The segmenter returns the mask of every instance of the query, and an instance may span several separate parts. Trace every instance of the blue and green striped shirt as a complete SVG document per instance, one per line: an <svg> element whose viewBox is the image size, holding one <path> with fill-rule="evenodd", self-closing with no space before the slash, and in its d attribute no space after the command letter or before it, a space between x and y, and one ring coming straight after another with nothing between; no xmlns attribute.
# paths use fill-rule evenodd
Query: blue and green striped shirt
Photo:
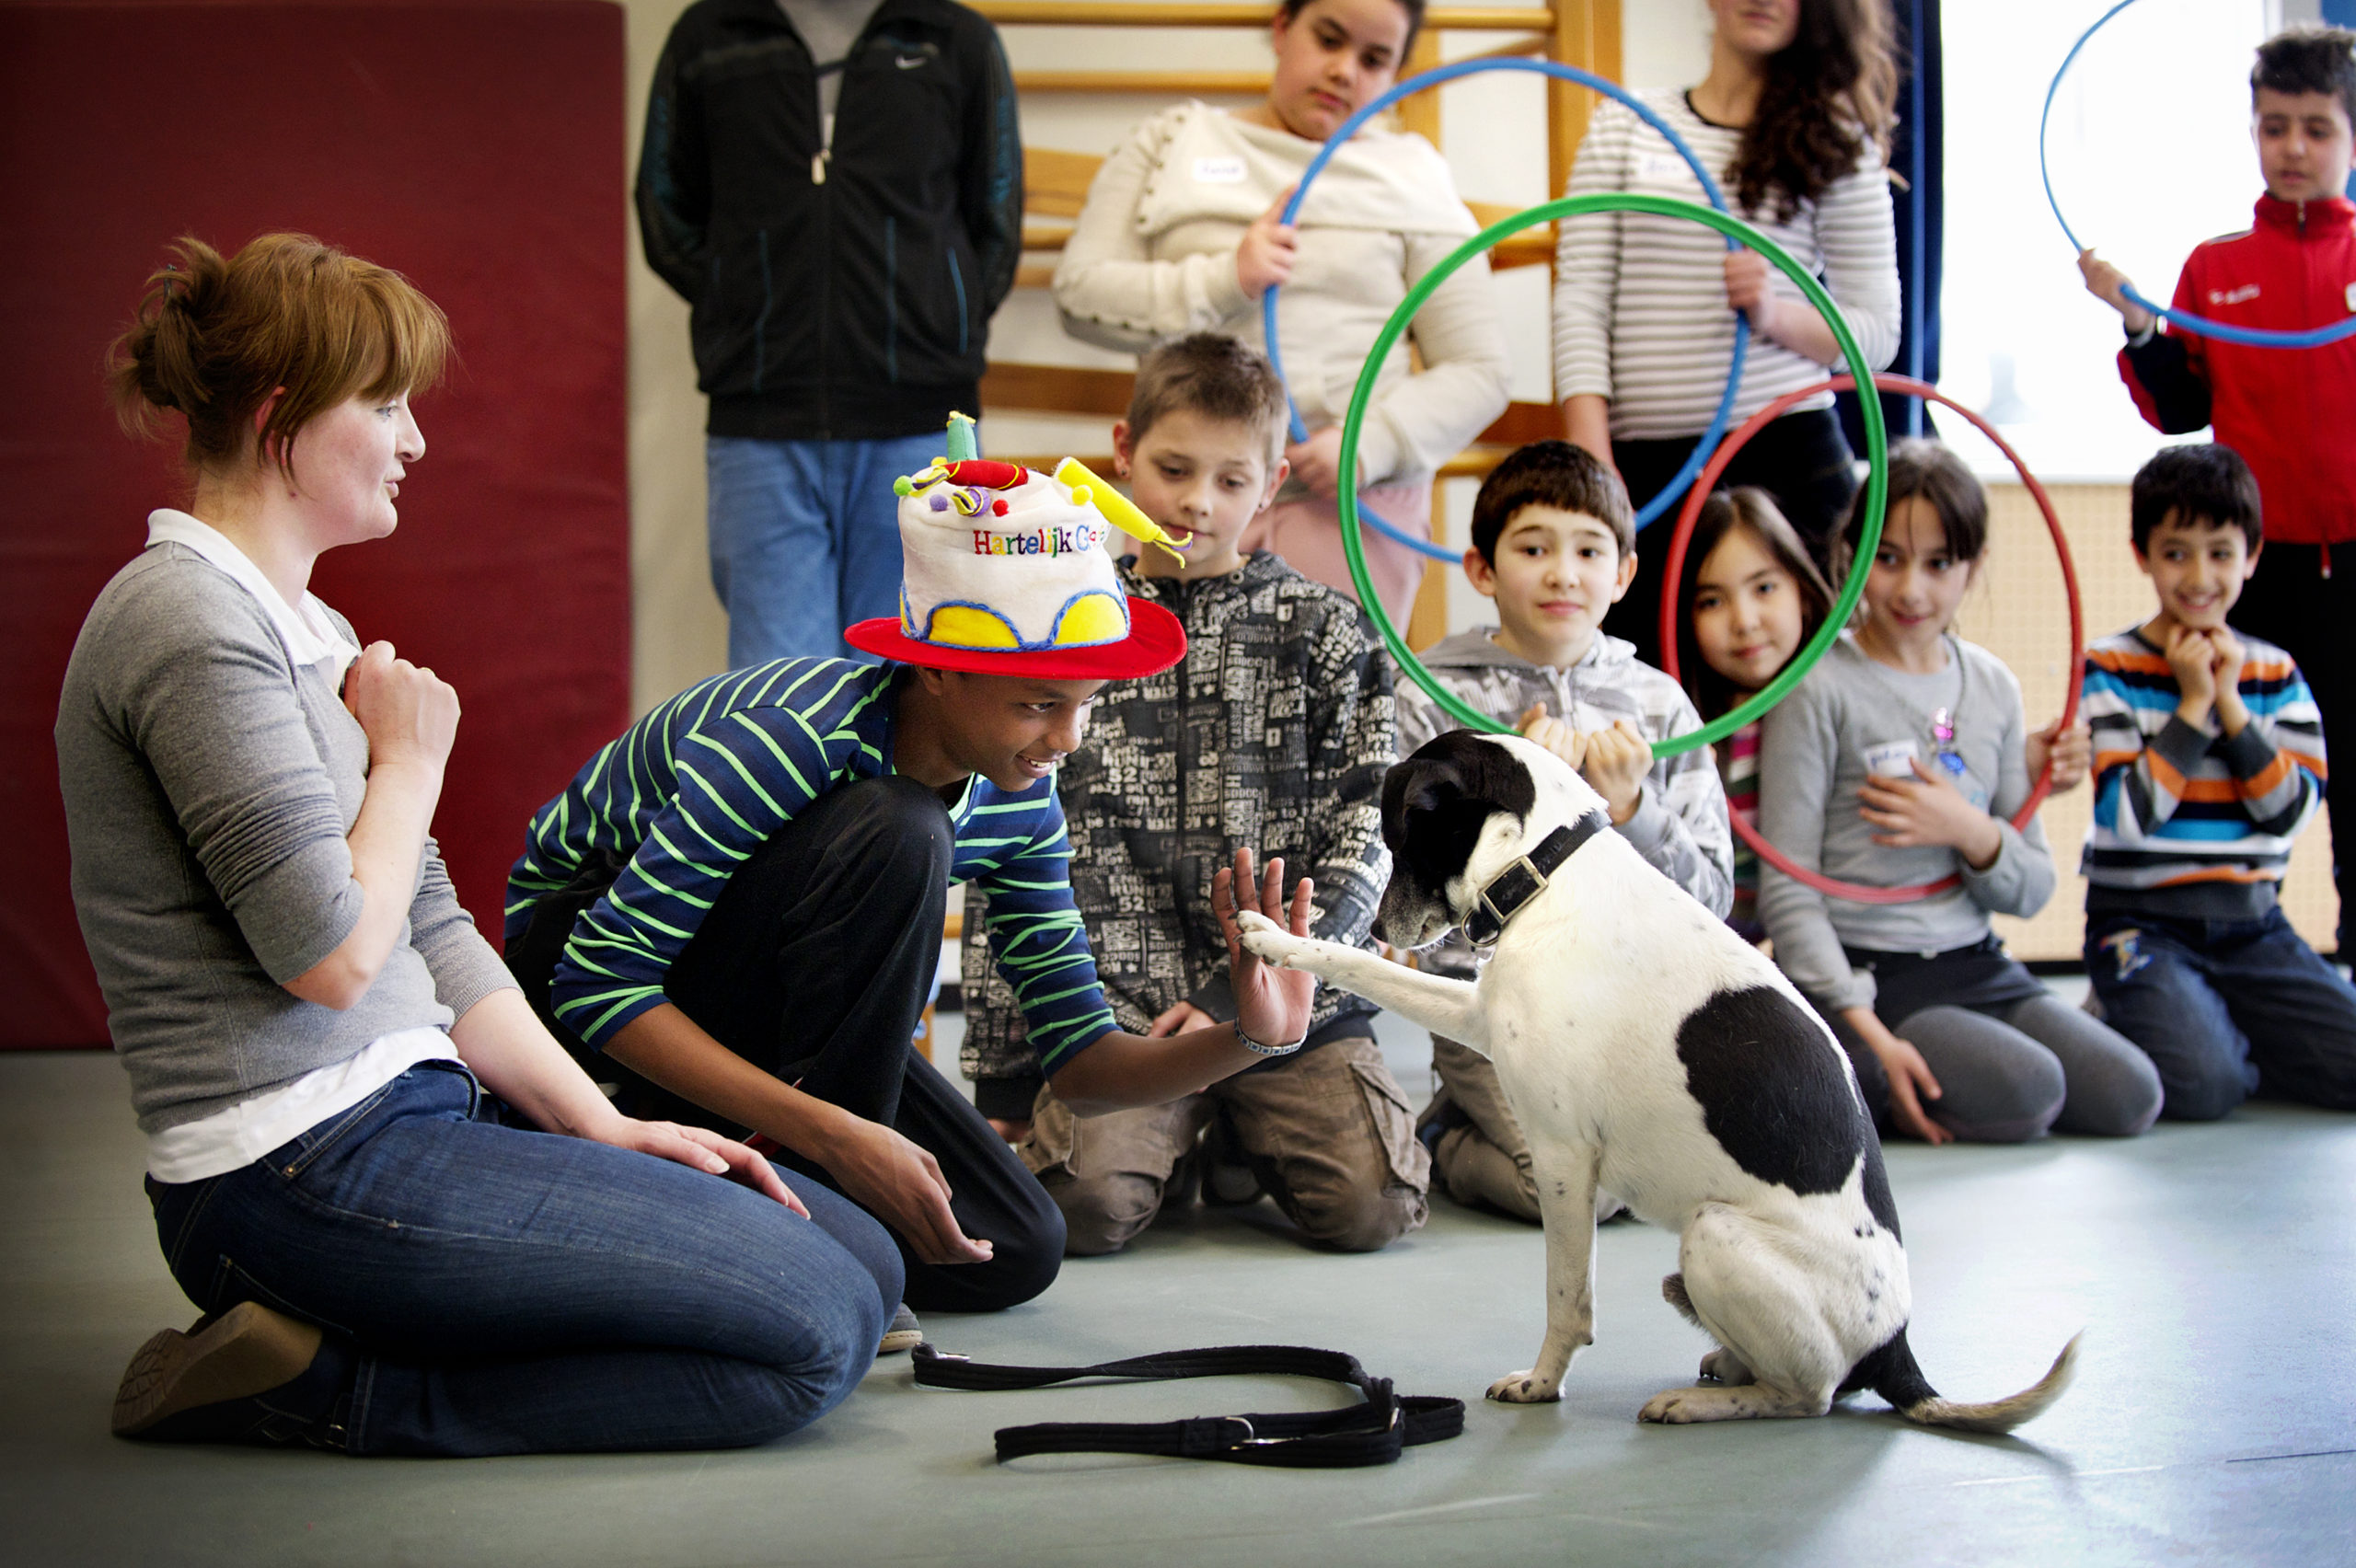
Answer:
<svg viewBox="0 0 2356 1568"><path fill-rule="evenodd" d="M896 667L805 657L778 661L710 678L670 698L603 749L530 822L526 850L510 871L504 928L511 945L522 933L538 899L567 885L592 854L606 850L629 861L609 892L578 919L553 979L551 1009L586 1043L602 1050L619 1029L664 999L664 981L736 867L812 801L834 787L890 773ZM950 812L955 840L952 880L975 882L987 892L991 954L1018 997L1043 1071L1051 1075L1114 1026L1068 883L1069 844L1053 778L1011 793L976 775Z"/></svg>

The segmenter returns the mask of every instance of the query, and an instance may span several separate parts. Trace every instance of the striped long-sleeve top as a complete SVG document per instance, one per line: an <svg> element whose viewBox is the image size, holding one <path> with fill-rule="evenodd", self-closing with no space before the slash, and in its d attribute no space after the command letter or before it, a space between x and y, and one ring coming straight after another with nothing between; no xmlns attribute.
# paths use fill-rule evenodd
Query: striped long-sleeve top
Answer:
<svg viewBox="0 0 2356 1568"><path fill-rule="evenodd" d="M2234 737L2188 724L2177 712L2181 692L2165 653L2137 628L2100 640L2087 650L2082 710L2093 732L2094 813L2082 859L2089 914L2134 913L2191 918L2251 918L2271 908L2294 838L2317 810L2327 776L2324 738L2317 708L2293 660L2277 646L2242 635L2246 656L2237 687L2250 721Z"/></svg>
<svg viewBox="0 0 2356 1568"><path fill-rule="evenodd" d="M1553 309L1554 396L1600 395L1611 402L1611 435L1620 440L1690 438L1704 431L1725 388L1737 322L1727 303L1724 240L1715 230L1688 220L1630 213L1587 215L1560 223ZM1886 368L1899 347L1900 306L1891 197L1878 153L1869 145L1854 168L1780 223L1770 211L1743 213L1822 279L1874 368ZM1700 181L1670 144L1622 104L1598 105L1567 182L1569 195L1633 190L1705 202ZM1754 334L1733 417L1738 423L1777 397L1825 379L1826 367ZM1681 136L1726 190L1741 131L1703 121L1680 91L1657 89L1637 96ZM1778 296L1805 304L1796 285L1777 271L1770 275ZM1799 408L1831 407L1829 393Z"/></svg>
<svg viewBox="0 0 2356 1568"><path fill-rule="evenodd" d="M504 929L511 944L521 935L538 899L564 887L595 852L628 858L611 890L578 919L552 981L552 1010L586 1043L602 1050L623 1026L664 999L664 981L735 868L811 801L836 786L890 773L898 669L830 659L780 660L708 679L667 700L596 754L530 822L525 850L510 872ZM956 843L951 876L987 889L990 949L1024 1011L1028 1039L1049 1076L1114 1027L1068 883L1069 844L1053 778L1011 793L975 775L949 812Z"/></svg>

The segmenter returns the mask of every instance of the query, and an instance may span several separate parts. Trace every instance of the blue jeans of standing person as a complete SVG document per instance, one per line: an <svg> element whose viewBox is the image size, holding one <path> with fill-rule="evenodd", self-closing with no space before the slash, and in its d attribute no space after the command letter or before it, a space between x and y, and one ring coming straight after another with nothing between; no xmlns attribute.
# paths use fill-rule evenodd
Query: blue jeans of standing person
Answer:
<svg viewBox="0 0 2356 1568"><path fill-rule="evenodd" d="M791 656L834 656L873 662L841 640L841 630L857 620L896 616L903 568L894 478L919 472L946 449L944 434L936 431L906 437L868 441L787 441L707 435L708 529L712 582L729 618L728 661L732 669Z"/></svg>
<svg viewBox="0 0 2356 1568"><path fill-rule="evenodd" d="M481 1456L536 1452L710 1448L756 1444L797 1429L839 1403L869 1367L902 1290L898 1252L881 1225L818 1183L788 1178L812 1220L732 1182L644 1154L499 1124L496 1104L458 1063L422 1064L364 1101L235 1171L187 1184L147 1183L167 1265L190 1298L209 1313L252 1299L327 1331L311 1369L260 1401L283 1421L271 1432L365 1455Z"/></svg>
<svg viewBox="0 0 2356 1568"><path fill-rule="evenodd" d="M2180 1120L2216 1120L2258 1091L2331 1109L2356 1109L2356 989L2299 938L2278 905L2258 920L2194 920L2118 915L2089 916L2083 958L2106 1021L2150 1055L2164 1082L2164 1116Z"/></svg>

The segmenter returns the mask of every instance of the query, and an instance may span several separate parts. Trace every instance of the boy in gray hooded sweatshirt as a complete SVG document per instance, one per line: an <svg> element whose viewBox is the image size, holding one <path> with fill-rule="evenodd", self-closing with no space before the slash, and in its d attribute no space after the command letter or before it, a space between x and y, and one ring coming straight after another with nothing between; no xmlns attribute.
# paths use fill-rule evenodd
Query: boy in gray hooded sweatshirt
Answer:
<svg viewBox="0 0 2356 1568"><path fill-rule="evenodd" d="M1615 828L1651 863L1722 918L1731 907L1731 838L1719 778L1705 747L1656 761L1652 744L1701 728L1701 717L1675 679L1635 658L1633 645L1599 630L1605 612L1624 594L1637 570L1632 509L1622 483L1593 455L1563 441L1524 446L1490 474L1476 499L1465 570L1473 587L1497 605L1499 625L1452 635L1421 655L1426 668L1468 706L1519 729L1571 763L1604 798ZM1434 1036L1434 1064L1441 1087L1418 1124L1448 1191L1458 1202L1484 1204L1535 1223L1540 1218L1529 1150L1488 1059L1455 1042ZM1403 758L1457 723L1420 686L1403 682L1397 693L1399 753ZM1432 971L1472 979L1480 961L1459 932L1422 959ZM1599 1194L1599 1218L1621 1207L1610 1194Z"/></svg>

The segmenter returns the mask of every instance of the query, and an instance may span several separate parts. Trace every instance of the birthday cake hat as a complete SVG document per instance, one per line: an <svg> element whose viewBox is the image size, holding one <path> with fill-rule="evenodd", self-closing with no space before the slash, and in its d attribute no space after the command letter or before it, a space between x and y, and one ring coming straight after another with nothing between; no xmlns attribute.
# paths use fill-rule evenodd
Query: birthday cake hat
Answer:
<svg viewBox="0 0 2356 1568"><path fill-rule="evenodd" d="M1174 539L1076 460L1067 458L1051 477L1016 464L981 459L971 419L952 414L944 455L918 474L895 480L904 562L899 616L857 622L843 633L852 646L893 661L973 673L1034 675L1052 679L1127 678L1152 674L1176 663L1187 647L1181 624L1160 605L1125 594L1103 539L1116 526L1151 547L1172 548Z"/></svg>

